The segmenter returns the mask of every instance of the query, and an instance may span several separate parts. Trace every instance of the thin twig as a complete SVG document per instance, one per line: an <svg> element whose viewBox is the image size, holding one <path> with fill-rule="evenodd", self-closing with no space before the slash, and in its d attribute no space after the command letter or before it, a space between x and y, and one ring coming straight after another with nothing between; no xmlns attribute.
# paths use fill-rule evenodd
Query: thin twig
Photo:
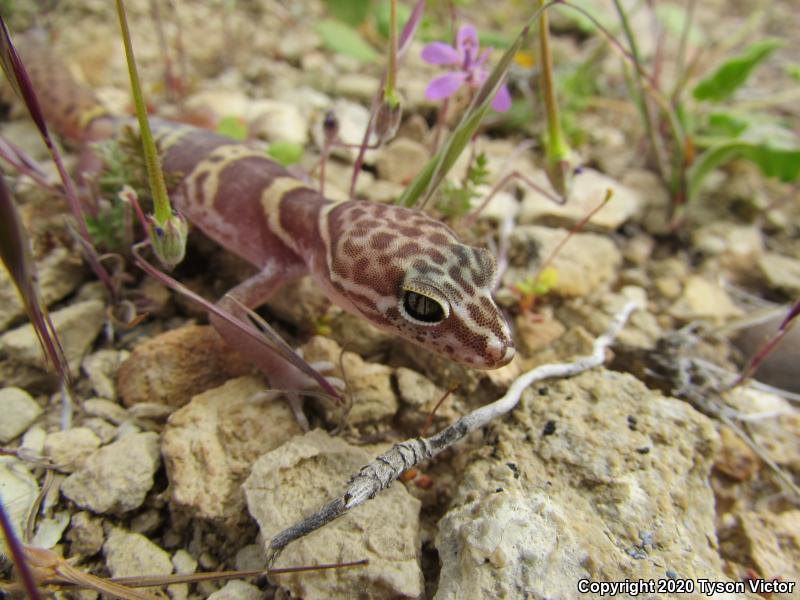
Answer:
<svg viewBox="0 0 800 600"><path fill-rule="evenodd" d="M595 340L592 354L579 358L572 362L542 365L523 374L512 383L505 395L496 401L470 413L430 438L416 438L394 445L391 449L362 468L350 481L344 493L330 502L316 513L279 533L269 543L267 565L272 565L285 547L291 542L307 535L367 501L388 487L405 471L426 460L430 459L451 446L469 433L478 429L513 409L518 403L524 390L536 381L556 377L569 377L603 364L606 350L614 340L637 305L629 301L613 319L606 333Z"/></svg>

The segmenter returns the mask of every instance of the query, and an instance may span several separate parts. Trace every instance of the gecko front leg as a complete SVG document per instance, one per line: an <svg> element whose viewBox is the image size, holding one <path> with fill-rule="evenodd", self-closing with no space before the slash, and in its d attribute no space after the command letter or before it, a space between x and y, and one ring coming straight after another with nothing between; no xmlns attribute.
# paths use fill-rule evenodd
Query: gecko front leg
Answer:
<svg viewBox="0 0 800 600"><path fill-rule="evenodd" d="M217 303L218 307L231 315L242 323L238 326L211 312L210 322L227 343L256 365L267 377L272 388L284 391L298 422L306 431L309 427L308 422L302 410L302 399L298 390L310 389L316 386L316 382L296 367L255 339L241 327L244 326L256 331L249 321L247 309L254 309L260 306L285 284L300 277L306 273L306 266L301 262L281 264L276 261L265 266L259 272L233 288Z"/></svg>

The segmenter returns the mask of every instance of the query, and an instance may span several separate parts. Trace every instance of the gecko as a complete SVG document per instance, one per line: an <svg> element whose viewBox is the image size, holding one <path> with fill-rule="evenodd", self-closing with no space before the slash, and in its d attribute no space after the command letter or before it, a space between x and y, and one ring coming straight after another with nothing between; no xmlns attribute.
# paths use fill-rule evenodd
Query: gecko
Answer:
<svg viewBox="0 0 800 600"><path fill-rule="evenodd" d="M161 120L152 121L164 171L174 183L169 191L171 200L188 221L219 245L253 265L258 272L233 288L217 303L220 308L246 321L247 310L261 306L290 281L309 274L331 302L379 328L454 361L478 369L494 369L510 363L516 351L507 321L491 296L497 276L496 260L488 250L463 244L449 227L418 210L359 200L334 202L297 178L259 149L207 130ZM83 143L112 137L122 125L136 120L108 115L91 89L75 80L61 59L38 38L24 34L17 44L48 122L61 135ZM212 314L210 322L230 345L256 364L275 389L303 391L317 385L309 376L265 348L228 321ZM289 399L297 414L299 398L293 394Z"/></svg>

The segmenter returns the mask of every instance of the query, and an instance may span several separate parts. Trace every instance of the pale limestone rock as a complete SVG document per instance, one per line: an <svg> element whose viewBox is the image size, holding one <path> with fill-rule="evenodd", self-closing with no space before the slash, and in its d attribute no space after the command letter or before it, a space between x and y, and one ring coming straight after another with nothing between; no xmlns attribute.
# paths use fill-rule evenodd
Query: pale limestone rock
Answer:
<svg viewBox="0 0 800 600"><path fill-rule="evenodd" d="M692 232L692 242L694 249L698 250L709 256L719 256L723 258L727 266L742 268L750 265L764 250L764 243L760 228L752 225L742 225L726 222L716 222L704 226Z"/></svg>
<svg viewBox="0 0 800 600"><path fill-rule="evenodd" d="M245 359L230 348L211 326L188 325L156 336L139 344L119 369L117 380L118 392L126 407L142 402L157 402L174 406L183 406L194 396L208 389L221 385L229 379L249 372L251 368Z"/></svg>
<svg viewBox="0 0 800 600"><path fill-rule="evenodd" d="M150 432L144 433L132 433L109 445L101 448L88 457L83 466L68 477L62 485L61 490L64 495L81 507L96 513L120 513L136 509L142 504L147 493L153 485L153 478L160 463L157 434Z"/></svg>
<svg viewBox="0 0 800 600"><path fill-rule="evenodd" d="M82 359L91 346L103 326L105 319L105 304L99 300L85 300L51 313L51 318L73 375L77 376ZM12 330L0 336L0 349L14 361L26 365L45 368L45 360L32 325L28 324Z"/></svg>
<svg viewBox="0 0 800 600"><path fill-rule="evenodd" d="M60 300L76 289L83 280L86 270L81 260L63 247L57 247L36 263L41 298L44 305L48 306ZM6 269L0 269L0 331L4 330L13 321L23 316L25 312L17 290Z"/></svg>
<svg viewBox="0 0 800 600"><path fill-rule="evenodd" d="M585 296L603 286L613 282L617 275L617 271L622 261L621 253L608 237L591 233L579 233L572 236L549 265L557 272L557 280L549 292L560 296L571 297ZM515 228L511 236L510 266L503 280L506 286L511 287L516 283L524 280L536 272L540 262L545 260L569 232L566 230L535 226L522 226Z"/></svg>
<svg viewBox="0 0 800 600"><path fill-rule="evenodd" d="M734 304L725 290L717 284L701 276L693 275L686 280L682 294L668 311L673 317L686 322L698 319L706 319L719 322L742 315L742 310Z"/></svg>
<svg viewBox="0 0 800 600"><path fill-rule="evenodd" d="M782 581L791 581L796 582L800 580L800 510L795 509L776 514L767 511L759 512L745 512L739 516L744 544L757 571L768 579L779 576ZM794 594L789 596L780 595L776 598L795 598L798 591L795 586Z"/></svg>
<svg viewBox="0 0 800 600"><path fill-rule="evenodd" d="M172 505L189 512L193 518L209 519L232 527L245 516L241 484L249 473L253 462L264 453L275 448L294 435L299 435L301 431L288 405L280 398L254 400L255 396L265 390L263 382L256 377L240 377L194 397L191 402L171 415L162 438L162 450L170 484Z"/></svg>
<svg viewBox="0 0 800 600"><path fill-rule="evenodd" d="M130 420L130 416L124 408L114 402L101 398L92 398L85 401L82 406L87 416L101 418L116 425L120 425Z"/></svg>
<svg viewBox="0 0 800 600"><path fill-rule="evenodd" d="M43 410L35 400L25 390L15 387L0 388L0 414L2 418L0 422L0 443L7 443L18 437L27 430L30 425L42 414Z"/></svg>
<svg viewBox="0 0 800 600"><path fill-rule="evenodd" d="M407 186L422 169L429 160L429 153L427 148L418 142L404 138L397 138L379 150L376 164L379 178Z"/></svg>
<svg viewBox="0 0 800 600"><path fill-rule="evenodd" d="M71 473L83 466L87 458L101 446L101 440L91 429L84 427L76 427L68 430L52 432L47 435L44 446L45 455L49 457L59 471Z"/></svg>
<svg viewBox="0 0 800 600"><path fill-rule="evenodd" d="M303 146L308 142L308 123L297 106L289 103L272 100L261 99L253 102L248 111L249 132L251 136L271 142L288 142Z"/></svg>
<svg viewBox="0 0 800 600"><path fill-rule="evenodd" d="M711 422L688 404L651 391L630 375L598 369L567 380L545 382L526 392L514 414L491 427L492 449L477 449L448 512L440 522L436 543L442 567L436 599L534 596L572 599L578 579L611 580L663 578L668 569L683 577L726 580L716 545L714 496L707 482L719 440Z"/></svg>
<svg viewBox="0 0 800 600"><path fill-rule="evenodd" d="M634 191L621 183L588 167L574 177L572 187L567 202L558 204L535 189L528 187L522 202L519 219L519 223L571 227L585 219L590 212L600 205L609 189L613 191L613 196L609 202L592 217L586 228L612 232L638 214L641 209L642 202ZM541 186L555 195L544 175L540 172L533 177Z"/></svg>
<svg viewBox="0 0 800 600"><path fill-rule="evenodd" d="M264 594L259 588L252 584L241 580L233 580L226 583L224 587L208 596L208 600L263 600Z"/></svg>
<svg viewBox="0 0 800 600"><path fill-rule="evenodd" d="M120 351L103 349L91 354L85 357L82 363L82 369L89 379L95 392L98 396L112 400L116 400L116 388L115 381L117 372L122 363L130 356L129 352L124 350Z"/></svg>
<svg viewBox="0 0 800 600"><path fill-rule="evenodd" d="M143 535L135 533L130 533L118 528L113 528L103 546L103 553L106 559L106 565L113 577L128 577L146 575L168 575L172 573L173 567L169 554Z"/></svg>
<svg viewBox="0 0 800 600"><path fill-rule="evenodd" d="M315 532L289 545L280 556L275 566L369 559L369 566L335 571L324 571L274 577L270 578L296 596L307 600L352 598L355 590L365 597L419 597L424 590L418 555L420 549L419 526L419 501L411 497L402 485L394 485L377 497ZM320 430L314 430L301 437L296 437L258 460L245 484L245 492L250 513L259 523L262 538L266 540L315 511L342 491L347 479L372 458L372 452L351 445Z"/></svg>
<svg viewBox="0 0 800 600"><path fill-rule="evenodd" d="M794 296L800 293L800 260L773 252L768 252L763 255L758 262L758 266L767 282L771 286Z"/></svg>
<svg viewBox="0 0 800 600"><path fill-rule="evenodd" d="M21 540L27 517L39 492L39 487L36 479L30 472L24 462L12 456L0 456L0 496L3 500L6 511L12 527ZM0 557L5 556L6 548L4 542L0 547Z"/></svg>
<svg viewBox="0 0 800 600"><path fill-rule="evenodd" d="M397 412L398 402L391 385L392 369L382 364L364 361L359 355L352 352L344 352L334 340L320 336L315 336L302 347L304 359L310 362L325 361L333 363L333 370L324 374L338 377L347 382L347 392L352 401L352 407L347 415L347 423L354 425L372 423L390 418ZM328 420L336 420L336 415L340 408L325 400L321 405ZM343 374L340 364L345 369Z"/></svg>
<svg viewBox="0 0 800 600"><path fill-rule="evenodd" d="M343 96L370 103L380 85L380 81L376 78L370 75L362 73L345 73L335 81L335 86L333 92L335 96Z"/></svg>
<svg viewBox="0 0 800 600"><path fill-rule="evenodd" d="M430 379L415 371L401 366L396 371L397 386L401 403L400 414L400 421L407 430L418 432L423 427L434 408L443 397L446 391L433 383ZM452 422L461 416L456 407L461 403L457 395L451 394L447 400L439 407L432 421L432 430L438 430Z"/></svg>
<svg viewBox="0 0 800 600"><path fill-rule="evenodd" d="M81 556L88 557L97 553L102 549L105 539L105 534L103 529L102 520L94 517L89 513L84 510L73 515L70 522L70 528L67 534L67 539L71 545L71 552Z"/></svg>

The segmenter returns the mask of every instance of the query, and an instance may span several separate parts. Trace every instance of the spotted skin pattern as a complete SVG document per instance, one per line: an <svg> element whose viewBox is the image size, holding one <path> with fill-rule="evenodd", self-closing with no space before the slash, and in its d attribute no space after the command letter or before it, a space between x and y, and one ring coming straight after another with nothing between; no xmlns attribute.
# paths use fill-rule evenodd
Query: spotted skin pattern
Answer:
<svg viewBox="0 0 800 600"><path fill-rule="evenodd" d="M260 305L289 279L309 272L333 302L379 327L451 359L476 368L491 369L507 364L515 355L509 327L490 294L496 279L495 260L487 250L461 244L451 229L416 210L360 201L333 203L298 180L260 151L205 130L154 120L154 133L163 157L164 169L180 182L169 194L181 212L215 241L259 268L259 274L236 287L233 294L249 308ZM80 98L80 107L86 114L75 114L76 106L62 108L71 114L61 114L55 101L46 107L46 115L56 123L69 123L61 132L76 138L75 123L106 130L118 129L123 120L110 121L89 99L91 93L62 77L49 97ZM441 309L440 317L429 323L409 313L408 294L415 294ZM223 335L238 346L245 343L233 330L212 319ZM263 370L274 370L274 361L256 361Z"/></svg>

